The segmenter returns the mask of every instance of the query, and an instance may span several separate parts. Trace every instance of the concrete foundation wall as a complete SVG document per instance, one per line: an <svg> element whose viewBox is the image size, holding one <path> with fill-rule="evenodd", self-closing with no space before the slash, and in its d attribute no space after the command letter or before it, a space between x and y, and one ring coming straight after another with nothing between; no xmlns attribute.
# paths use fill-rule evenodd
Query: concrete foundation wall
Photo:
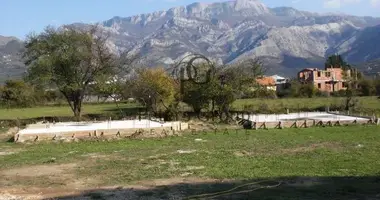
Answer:
<svg viewBox="0 0 380 200"><path fill-rule="evenodd" d="M360 125L369 124L375 124L377 123L371 120L364 120L344 121L334 120L328 121L308 120L304 120L302 121L290 121L270 122L253 122L252 127L254 129L274 129L279 128L277 129L286 128L300 128L319 127L334 126L353 125L357 125L362 124Z"/></svg>
<svg viewBox="0 0 380 200"><path fill-rule="evenodd" d="M114 129L101 129L86 131L64 131L57 133L48 133L48 132L21 134L23 133L17 133L14 138L16 142L41 141L42 140L71 140L84 139L105 138L103 139L112 138L122 138L145 137L143 138L177 135L181 131L187 130L189 127L188 123L176 122L164 123L162 127L144 128L136 128ZM35 124L27 127L30 129L35 129L46 128L47 124Z"/></svg>

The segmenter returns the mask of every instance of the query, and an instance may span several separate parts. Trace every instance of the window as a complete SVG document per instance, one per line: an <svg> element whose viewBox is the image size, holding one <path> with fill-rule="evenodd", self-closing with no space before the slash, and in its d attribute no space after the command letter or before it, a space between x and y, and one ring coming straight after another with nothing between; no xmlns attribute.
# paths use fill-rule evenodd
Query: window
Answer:
<svg viewBox="0 0 380 200"><path fill-rule="evenodd" d="M319 70L317 76L320 77L321 77L321 72Z"/></svg>
<svg viewBox="0 0 380 200"><path fill-rule="evenodd" d="M326 77L331 77L331 72L326 72Z"/></svg>
<svg viewBox="0 0 380 200"><path fill-rule="evenodd" d="M318 83L318 89L321 89L321 83Z"/></svg>
<svg viewBox="0 0 380 200"><path fill-rule="evenodd" d="M343 82L342 85L343 88L347 88L348 86L349 85L345 82Z"/></svg>

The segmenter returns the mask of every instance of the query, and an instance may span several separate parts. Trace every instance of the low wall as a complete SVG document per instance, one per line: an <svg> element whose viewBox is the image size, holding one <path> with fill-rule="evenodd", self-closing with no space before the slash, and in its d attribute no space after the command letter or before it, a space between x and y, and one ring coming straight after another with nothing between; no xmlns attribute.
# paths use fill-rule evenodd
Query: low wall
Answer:
<svg viewBox="0 0 380 200"><path fill-rule="evenodd" d="M294 128L299 128L320 127L333 126L354 125L360 125L371 124L375 124L379 125L379 120L374 121L370 119L366 120L361 120L347 121L333 120L329 121L315 120L302 120L290 121L268 122L252 122L247 120L243 120L239 123L242 125L245 123L251 123L251 127L256 130L259 129L273 129Z"/></svg>
<svg viewBox="0 0 380 200"><path fill-rule="evenodd" d="M114 129L99 129L88 131L64 131L57 133L37 133L27 134L17 133L14 137L14 141L17 142L40 141L45 140L64 140L68 141L72 140L91 139L101 138L101 139L124 138L137 138L141 137L145 138L154 137L163 137L167 136L178 135L182 131L186 130L190 127L187 123L177 122L170 122L161 127L143 128L136 128ZM29 126L29 128L34 129L43 128L47 126L45 125L38 124Z"/></svg>

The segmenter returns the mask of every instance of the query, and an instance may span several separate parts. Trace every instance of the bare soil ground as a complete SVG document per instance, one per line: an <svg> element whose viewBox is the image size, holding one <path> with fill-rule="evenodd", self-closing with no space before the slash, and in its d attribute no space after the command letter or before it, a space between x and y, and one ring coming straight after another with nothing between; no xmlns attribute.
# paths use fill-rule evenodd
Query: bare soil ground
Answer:
<svg viewBox="0 0 380 200"><path fill-rule="evenodd" d="M95 199L98 197L101 199L139 199L141 194L136 194L136 190L148 190L157 187L163 187L178 184L210 183L217 181L211 179L189 178L177 177L179 178L161 179L139 181L132 185L120 186L98 187L97 188L98 180L89 178L85 179L78 179L75 175L75 169L80 166L74 163L70 164L55 165L49 164L5 170L0 172L0 176L5 177L0 181L0 185L9 185L6 187L0 188L0 200L19 200L24 199L29 200L50 199L54 199L62 197L64 199ZM48 187L38 187L38 182L41 181L45 182L50 182L53 184ZM32 187L24 185L23 182L27 182L30 181L35 181L37 184ZM173 199L176 199L180 198L180 191L173 191ZM156 199L154 194L148 199ZM19 185L14 185L17 180L19 180Z"/></svg>

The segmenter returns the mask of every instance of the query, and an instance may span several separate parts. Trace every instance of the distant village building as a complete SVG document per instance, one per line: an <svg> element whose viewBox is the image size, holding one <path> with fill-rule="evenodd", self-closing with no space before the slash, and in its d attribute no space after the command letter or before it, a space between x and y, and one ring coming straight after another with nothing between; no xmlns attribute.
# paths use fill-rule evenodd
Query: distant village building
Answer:
<svg viewBox="0 0 380 200"><path fill-rule="evenodd" d="M289 79L284 77L282 77L278 75L272 75L271 77L273 78L275 82L277 92L278 91L280 91L286 88L287 84L289 83Z"/></svg>
<svg viewBox="0 0 380 200"><path fill-rule="evenodd" d="M264 77L260 77L256 79L257 84L264 88L268 90L276 91L277 89L276 85L276 81L273 77L267 76L262 76Z"/></svg>
<svg viewBox="0 0 380 200"><path fill-rule="evenodd" d="M301 83L312 83L318 90L326 92L334 92L347 89L347 82L345 79L344 74L344 70L340 67L328 67L324 70L323 70L315 68L308 68L301 70L298 74L298 78ZM350 70L346 70L346 76L349 77L351 76Z"/></svg>

